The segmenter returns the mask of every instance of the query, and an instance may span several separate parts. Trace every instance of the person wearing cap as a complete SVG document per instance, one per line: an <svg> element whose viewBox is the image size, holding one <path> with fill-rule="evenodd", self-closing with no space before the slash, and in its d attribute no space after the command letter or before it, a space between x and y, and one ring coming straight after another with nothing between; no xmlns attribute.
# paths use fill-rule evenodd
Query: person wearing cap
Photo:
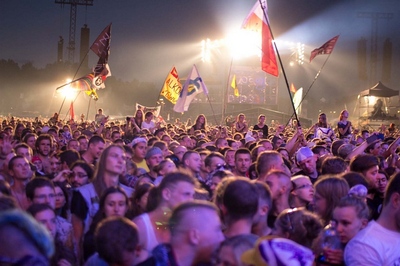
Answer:
<svg viewBox="0 0 400 266"><path fill-rule="evenodd" d="M317 157L312 151L309 147L302 147L297 151L296 156L296 160L297 164L301 170L294 175L304 175L308 176L313 184L317 181L318 175L319 175L317 169Z"/></svg>
<svg viewBox="0 0 400 266"><path fill-rule="evenodd" d="M145 157L145 160L147 165L149 169L149 171L139 176L139 178L144 177L151 179L153 184L155 180L158 176L157 172L155 171L155 167L158 166L163 159L163 154L160 148L156 147L152 147L147 150Z"/></svg>
<svg viewBox="0 0 400 266"><path fill-rule="evenodd" d="M145 157L146 155L147 143L147 139L143 137L140 137L133 139L130 145L131 146L133 150L133 154L132 158L133 162L137 165L138 169L141 168L145 170L146 172L150 171L146 163Z"/></svg>

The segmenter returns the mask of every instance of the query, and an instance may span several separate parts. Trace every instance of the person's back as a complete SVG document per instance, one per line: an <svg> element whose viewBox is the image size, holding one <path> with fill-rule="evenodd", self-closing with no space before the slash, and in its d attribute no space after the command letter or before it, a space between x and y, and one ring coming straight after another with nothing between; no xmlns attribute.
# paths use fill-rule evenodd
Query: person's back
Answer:
<svg viewBox="0 0 400 266"><path fill-rule="evenodd" d="M346 246L344 256L346 265L400 265L400 174L397 174L389 183L386 191L382 213L377 221L371 221L366 228L360 231Z"/></svg>

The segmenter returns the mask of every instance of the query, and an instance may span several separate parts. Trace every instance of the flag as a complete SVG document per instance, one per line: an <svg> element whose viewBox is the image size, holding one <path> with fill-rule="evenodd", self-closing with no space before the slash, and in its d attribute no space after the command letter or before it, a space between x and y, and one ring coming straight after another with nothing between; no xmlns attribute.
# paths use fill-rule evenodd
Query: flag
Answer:
<svg viewBox="0 0 400 266"><path fill-rule="evenodd" d="M326 54L331 54L339 37L339 34L328 41L320 47L315 49L311 52L310 61L311 62L317 55Z"/></svg>
<svg viewBox="0 0 400 266"><path fill-rule="evenodd" d="M155 117L159 117L160 116L161 106L162 105L159 105L155 107L150 107L142 105L138 103L136 103L136 110L142 110L144 114L149 111L153 113Z"/></svg>
<svg viewBox="0 0 400 266"><path fill-rule="evenodd" d="M290 88L290 92L294 93L292 94L296 93L297 90L293 83L291 83Z"/></svg>
<svg viewBox="0 0 400 266"><path fill-rule="evenodd" d="M70 108L70 120L74 120L74 115L75 117L74 113L74 110L73 101L71 101Z"/></svg>
<svg viewBox="0 0 400 266"><path fill-rule="evenodd" d="M176 104L182 89L182 86L179 79L177 71L175 67L174 66L170 72L169 72L165 81L163 85L163 87L160 94L166 98L169 101L174 104Z"/></svg>
<svg viewBox="0 0 400 266"><path fill-rule="evenodd" d="M103 30L91 46L90 48L99 58L103 58L105 63L107 63L108 59L110 45L111 35L111 24L110 24Z"/></svg>
<svg viewBox="0 0 400 266"><path fill-rule="evenodd" d="M93 86L94 74L92 73L81 78L76 80L74 83L74 87L78 90L84 91L86 94L96 101L98 100L98 96L96 92L96 88L94 87Z"/></svg>
<svg viewBox="0 0 400 266"><path fill-rule="evenodd" d="M94 77L92 81L93 86L97 89L103 89L105 88L105 84L104 83L107 77L111 76L111 72L108 64L101 58L100 57L96 66L93 70L93 73Z"/></svg>
<svg viewBox="0 0 400 266"><path fill-rule="evenodd" d="M246 30L254 31L261 34L261 50L262 54L261 61L261 66L262 70L274 76L278 76L278 67L275 53L272 42L272 35L269 28L267 19L258 0L243 23L242 28ZM267 6L266 1L264 1L265 7L265 11L267 10Z"/></svg>
<svg viewBox="0 0 400 266"><path fill-rule="evenodd" d="M97 101L99 99L97 94L96 90L92 88L93 89L87 90L84 92L95 101Z"/></svg>
<svg viewBox="0 0 400 266"><path fill-rule="evenodd" d="M203 92L204 94L208 95L208 90L199 74L199 73L195 65L193 65L193 67L182 89L179 97L174 107L174 111L178 112L182 112L187 111L191 102L192 102L196 95Z"/></svg>
<svg viewBox="0 0 400 266"><path fill-rule="evenodd" d="M300 115L301 113L301 105L303 93L303 89L301 86L295 93L293 98L293 102L295 109L297 113L297 115Z"/></svg>
<svg viewBox="0 0 400 266"><path fill-rule="evenodd" d="M236 75L233 75L232 82L231 81L231 86L234 90L234 96L238 97L240 96L236 81Z"/></svg>

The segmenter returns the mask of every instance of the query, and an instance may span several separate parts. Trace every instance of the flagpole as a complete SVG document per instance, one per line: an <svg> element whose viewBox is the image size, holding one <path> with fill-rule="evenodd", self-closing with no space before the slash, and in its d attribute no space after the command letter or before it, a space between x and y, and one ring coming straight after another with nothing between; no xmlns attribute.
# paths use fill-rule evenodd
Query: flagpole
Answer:
<svg viewBox="0 0 400 266"><path fill-rule="evenodd" d="M288 80L286 74L285 69L284 69L280 54L276 44L272 30L269 22L268 17L266 13L266 8L265 4L262 3L262 0L259 0L260 5L263 11L263 14L269 29L274 46L280 65L282 69L282 74L283 74L286 85L290 99L292 107L293 108L295 117L299 126L300 126L300 121L297 115L295 107L293 102L293 98L291 94Z"/></svg>
<svg viewBox="0 0 400 266"><path fill-rule="evenodd" d="M90 106L92 98L93 97L90 97L88 106L87 110L87 114L86 118L88 119L89 115Z"/></svg>
<svg viewBox="0 0 400 266"><path fill-rule="evenodd" d="M75 102L77 98L80 94L82 91L79 91L79 92L75 98L72 102L73 105L74 103ZM69 109L68 109L66 114L63 120L63 122L69 113L71 108L71 107L70 105ZM66 97L65 96L63 103L64 103Z"/></svg>
<svg viewBox="0 0 400 266"><path fill-rule="evenodd" d="M218 125L218 124L215 114L214 110L209 98L209 96L207 93L207 99L210 105L213 115L216 125Z"/></svg>
<svg viewBox="0 0 400 266"><path fill-rule="evenodd" d="M288 122L289 124L290 120L296 112L298 108L299 108L303 101L306 97L309 92L317 79L322 71L322 70L326 64L331 55L331 53L330 52L328 56L321 67L314 78L311 84L302 98L299 104L296 109L295 108L294 114L292 114Z"/></svg>
<svg viewBox="0 0 400 266"><path fill-rule="evenodd" d="M221 124L223 120L224 121L226 115L226 111L228 102L229 89L230 83L229 85L230 80L230 76L232 69L233 62L233 58L232 56L230 64L229 69L227 80L227 82L224 95L224 102L222 115L221 122Z"/></svg>

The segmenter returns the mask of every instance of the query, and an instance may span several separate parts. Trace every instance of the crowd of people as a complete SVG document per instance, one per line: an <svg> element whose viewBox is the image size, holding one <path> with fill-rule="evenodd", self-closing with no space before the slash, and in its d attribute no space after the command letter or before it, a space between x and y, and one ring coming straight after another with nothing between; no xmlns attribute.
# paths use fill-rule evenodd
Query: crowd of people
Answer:
<svg viewBox="0 0 400 266"><path fill-rule="evenodd" d="M0 265L11 265L182 265L238 265L400 265L400 163L399 152L400 136L394 125L373 130L357 128L349 120L349 113L343 109L336 125L329 124L325 114L320 113L317 123L306 129L297 123L267 125L265 115L260 114L256 124L250 125L242 112L230 126L209 125L205 116L200 113L192 123L156 121L153 113L138 109L134 116L120 122L112 121L100 110L93 121L61 121L57 114L47 121L2 117L0 134Z"/></svg>

